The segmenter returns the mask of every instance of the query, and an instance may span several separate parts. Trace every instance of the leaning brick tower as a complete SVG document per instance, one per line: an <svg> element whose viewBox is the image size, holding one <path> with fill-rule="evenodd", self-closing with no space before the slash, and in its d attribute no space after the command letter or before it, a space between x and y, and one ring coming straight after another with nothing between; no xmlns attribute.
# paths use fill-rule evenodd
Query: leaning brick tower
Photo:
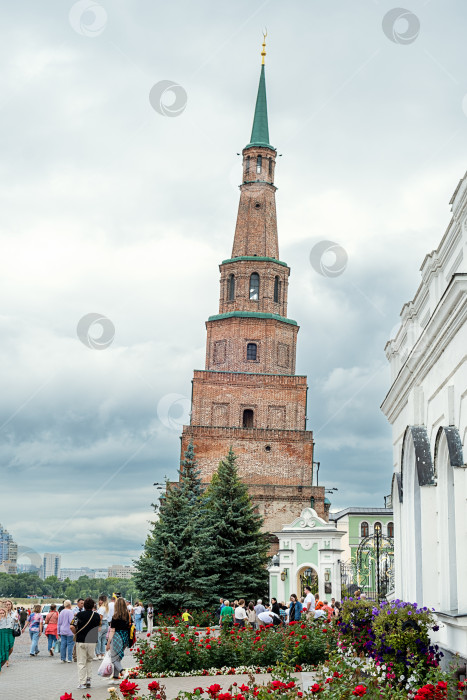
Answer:
<svg viewBox="0 0 467 700"><path fill-rule="evenodd" d="M265 53L263 44L261 72L250 141L243 150L243 173L237 219L231 257L221 262L219 313L208 318L205 370L195 370L192 385L192 408L190 425L182 429L182 455L192 439L204 483L208 482L231 445L238 457L239 473L264 519L266 531L276 531L299 515L302 509L312 504L320 516L328 519L329 506L325 504L324 487L312 487L313 467L313 434L306 429L307 377L295 374L297 338L299 327L295 321L287 317L287 303L289 268L279 257L274 180L277 151L269 142L264 58Z"/></svg>

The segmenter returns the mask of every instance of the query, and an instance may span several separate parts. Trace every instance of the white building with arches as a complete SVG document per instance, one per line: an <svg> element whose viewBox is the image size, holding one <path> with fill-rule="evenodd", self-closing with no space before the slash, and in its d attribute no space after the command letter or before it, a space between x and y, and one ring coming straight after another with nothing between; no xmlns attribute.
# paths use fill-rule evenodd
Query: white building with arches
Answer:
<svg viewBox="0 0 467 700"><path fill-rule="evenodd" d="M313 508L305 508L291 524L285 525L280 532L274 533L279 539L279 550L269 569L269 595L276 598L279 602L287 602L292 592L301 597L304 593L304 586L309 584L314 592L318 592L321 600L341 599L341 586L340 561L342 553L341 540L345 533L337 528L334 523L327 522L318 516Z"/></svg>
<svg viewBox="0 0 467 700"><path fill-rule="evenodd" d="M467 475L466 462L467 400L467 173L459 184L451 200L452 218L438 248L426 256L421 268L422 281L412 301L403 306L399 331L386 345L386 354L391 366L392 385L381 406L393 429L393 459L392 502L395 526L395 593L397 597L436 609L440 623L437 642L447 651L467 657Z"/></svg>

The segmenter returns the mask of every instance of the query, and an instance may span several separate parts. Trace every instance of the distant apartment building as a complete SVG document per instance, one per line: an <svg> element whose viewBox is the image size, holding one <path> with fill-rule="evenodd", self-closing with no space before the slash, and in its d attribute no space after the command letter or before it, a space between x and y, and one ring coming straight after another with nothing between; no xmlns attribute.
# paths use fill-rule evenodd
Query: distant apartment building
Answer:
<svg viewBox="0 0 467 700"><path fill-rule="evenodd" d="M61 575L61 556L56 553L44 553L43 557L42 566L42 578L45 579L51 576L55 576L60 579Z"/></svg>
<svg viewBox="0 0 467 700"><path fill-rule="evenodd" d="M133 577L136 572L136 567L132 566L118 565L114 565L108 568L108 577L111 578L129 579Z"/></svg>
<svg viewBox="0 0 467 700"><path fill-rule="evenodd" d="M16 542L14 542L11 534L0 524L0 572L12 574L17 574L17 562L18 548Z"/></svg>

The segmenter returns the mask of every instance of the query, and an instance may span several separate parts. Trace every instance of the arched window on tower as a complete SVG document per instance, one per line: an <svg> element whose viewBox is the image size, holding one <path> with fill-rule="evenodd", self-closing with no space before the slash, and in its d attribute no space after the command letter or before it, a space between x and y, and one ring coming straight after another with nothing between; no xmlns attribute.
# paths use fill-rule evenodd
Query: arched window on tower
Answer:
<svg viewBox="0 0 467 700"><path fill-rule="evenodd" d="M253 428L254 426L254 413L252 409L245 409L243 412L243 428Z"/></svg>
<svg viewBox="0 0 467 700"><path fill-rule="evenodd" d="M258 273L252 273L250 277L250 285L249 296L250 300L259 300L259 282L260 282Z"/></svg>
<svg viewBox="0 0 467 700"><path fill-rule="evenodd" d="M231 274L228 279L228 300L230 301L234 300L235 296L235 278L234 274Z"/></svg>
<svg viewBox="0 0 467 700"><path fill-rule="evenodd" d="M247 156L246 159L246 166L245 170L247 176L248 175L250 171L250 156Z"/></svg>
<svg viewBox="0 0 467 700"><path fill-rule="evenodd" d="M267 160L269 161L268 172L269 176L272 177L272 159L270 158Z"/></svg>
<svg viewBox="0 0 467 700"><path fill-rule="evenodd" d="M262 156L260 155L257 156L256 172L259 174L262 172Z"/></svg>
<svg viewBox="0 0 467 700"><path fill-rule="evenodd" d="M363 539L363 537L367 537L369 534L369 526L367 522L362 522L360 528L360 535Z"/></svg>
<svg viewBox="0 0 467 700"><path fill-rule="evenodd" d="M249 360L256 361L257 357L257 344L255 343L248 343L247 346L247 360Z"/></svg>
<svg viewBox="0 0 467 700"><path fill-rule="evenodd" d="M382 536L382 526L380 522L376 522L374 525L374 533L375 535L378 531Z"/></svg>
<svg viewBox="0 0 467 700"><path fill-rule="evenodd" d="M278 303L280 299L280 289L281 285L280 280L278 276L276 276L274 282L274 303Z"/></svg>
<svg viewBox="0 0 467 700"><path fill-rule="evenodd" d="M387 526L387 536L393 538L394 536L394 524L393 522L389 522Z"/></svg>

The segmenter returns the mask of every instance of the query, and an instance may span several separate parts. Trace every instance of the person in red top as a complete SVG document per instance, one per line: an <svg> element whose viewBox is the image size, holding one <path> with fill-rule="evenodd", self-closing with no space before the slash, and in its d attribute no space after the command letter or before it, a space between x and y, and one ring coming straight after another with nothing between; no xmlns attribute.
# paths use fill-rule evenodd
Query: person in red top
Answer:
<svg viewBox="0 0 467 700"><path fill-rule="evenodd" d="M327 600L324 600L322 609L327 612L327 621L328 623L332 620L331 619L333 611L333 608L329 605Z"/></svg>
<svg viewBox="0 0 467 700"><path fill-rule="evenodd" d="M53 648L57 640L58 634L58 620L59 614L56 609L56 605L51 603L50 611L47 615L45 621L46 626L45 633L47 637L48 643L48 649L50 656L54 656Z"/></svg>

